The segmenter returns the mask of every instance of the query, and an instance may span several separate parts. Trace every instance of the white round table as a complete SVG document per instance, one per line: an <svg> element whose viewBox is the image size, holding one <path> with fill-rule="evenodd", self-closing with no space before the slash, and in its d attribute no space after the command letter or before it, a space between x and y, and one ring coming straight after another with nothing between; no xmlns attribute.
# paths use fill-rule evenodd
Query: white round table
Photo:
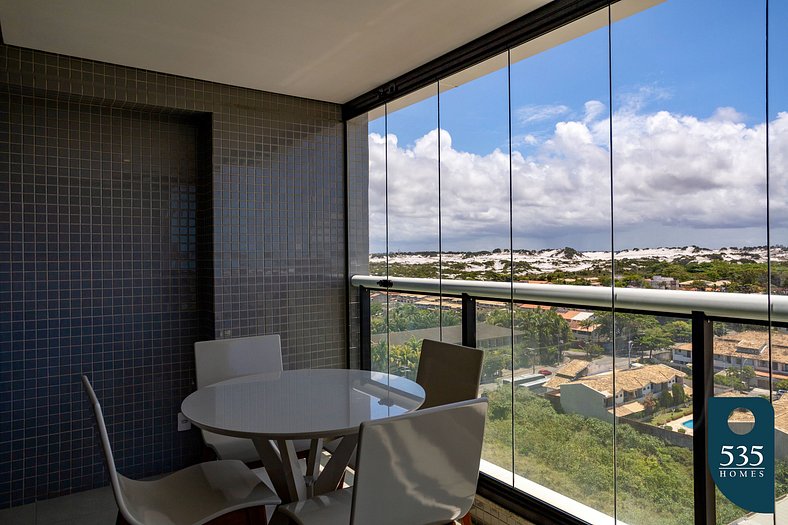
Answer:
<svg viewBox="0 0 788 525"><path fill-rule="evenodd" d="M276 491L284 502L295 501L337 489L356 445L359 426L362 422L407 413L420 407L426 397L422 387L408 379L384 373L354 370L326 369L310 369L251 375L225 381L197 390L183 401L181 411L196 426L215 433L252 439ZM297 439L311 439L306 476L302 476L293 442ZM324 439L341 436L342 440L323 470L319 471L319 459Z"/></svg>

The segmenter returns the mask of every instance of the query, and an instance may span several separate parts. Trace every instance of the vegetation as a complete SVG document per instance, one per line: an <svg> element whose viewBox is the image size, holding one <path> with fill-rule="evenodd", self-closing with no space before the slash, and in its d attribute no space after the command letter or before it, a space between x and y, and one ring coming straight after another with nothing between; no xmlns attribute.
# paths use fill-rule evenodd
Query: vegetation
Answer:
<svg viewBox="0 0 788 525"><path fill-rule="evenodd" d="M662 426L671 421L694 413L691 406L690 407L680 408L671 408L654 414L650 422L653 426Z"/></svg>
<svg viewBox="0 0 788 525"><path fill-rule="evenodd" d="M719 373L714 376L714 383L731 387L739 391L745 391L750 389L750 382L755 376L755 372L752 366L746 366L739 368L731 367L724 371Z"/></svg>
<svg viewBox="0 0 788 525"><path fill-rule="evenodd" d="M613 515L613 425L602 420L558 412L549 401L520 388L516 388L514 411L511 388L498 388L488 393L490 400L484 458L510 469L514 451L514 470L521 475L608 514ZM671 525L691 523L693 517L692 450L669 444L660 438L639 432L624 422L616 426L617 516L630 525L657 523ZM512 346L486 349L482 382L493 383L503 370L522 367L558 364L569 345L574 345L568 323L552 309L482 308L477 313L479 322L513 328L520 333L512 351ZM686 341L690 338L688 322L666 318L618 313L614 324L610 314L603 312L595 315L593 338L583 349L589 353L602 353L604 340L633 341L633 352L645 357L665 346L665 341ZM391 371L415 379L422 342L415 338L387 348L385 338L379 338L372 346L373 369ZM393 302L388 311L388 327L392 333L439 326L438 309ZM648 395L644 401L652 425L659 428L674 419L692 413L691 407L675 407L688 402L683 388L677 385L658 396ZM718 495L718 523L729 523L746 513ZM386 330L386 310L383 304L373 302L373 334L384 334ZM781 460L777 466L777 494L788 493L788 464ZM722 380L740 384L752 371L746 368L728 370ZM446 310L443 325L460 323L459 313Z"/></svg>
<svg viewBox="0 0 788 525"><path fill-rule="evenodd" d="M439 318L440 314L438 308L425 308L410 304L402 303L395 303L389 309L387 318L383 303L373 301L370 305L371 331L372 335L386 333L386 322L390 332L399 332L438 327L440 323ZM443 326L457 325L461 323L461 312L450 310L443 310Z"/></svg>
<svg viewBox="0 0 788 525"><path fill-rule="evenodd" d="M526 389L516 389L515 394L514 426L515 466L516 473L613 516L613 425L600 420L557 412L548 401L529 393ZM616 426L616 448L618 519L633 525L645 524L684 525L693 522L693 497L692 450L671 445L659 438L644 434L625 424ZM486 460L511 469L512 447L512 423L511 390L502 388L489 393L490 403L484 455ZM746 513L719 495L717 501L717 521L721 524L728 524ZM788 490L788 464L780 460L777 467L777 492L782 495Z"/></svg>
<svg viewBox="0 0 788 525"><path fill-rule="evenodd" d="M766 261L760 261L758 254L752 253L749 257L733 261L725 261L717 254L703 255L709 262L698 262L694 256L680 257L670 262L651 257L619 259L615 261L615 285L621 287L648 287L647 280L656 275L673 278L680 282L691 282L694 288L743 293L766 293L768 274ZM515 281L536 280L563 284L569 279L575 285L611 284L613 272L612 263L608 261L595 263L590 268L574 272L559 270L540 272L525 261L516 261L512 272L509 261L503 260L496 269L493 261L482 261L484 268L471 270L463 263L451 262L445 263L442 269L442 277L449 279L485 280L494 281L509 281L513 272ZM436 261L417 264L411 264L376 262L370 263L370 273L374 275L388 275L406 277L438 278L441 270ZM779 288L788 287L788 265L776 263L772 265L772 285ZM572 259L581 255L575 249L563 248L561 256ZM492 254L493 252L464 253L466 257ZM436 252L423 252L424 256L435 256ZM730 283L717 285L722 280Z"/></svg>
<svg viewBox="0 0 788 525"><path fill-rule="evenodd" d="M520 368L529 366L533 367L541 365L556 365L561 362L563 352L575 338L567 322L553 310L539 308L528 310L516 309L512 312L505 308L501 308L481 312L478 316L480 321L492 325L511 328L513 322L515 331L520 333L516 338L514 346L514 368ZM508 353L508 347L502 350Z"/></svg>

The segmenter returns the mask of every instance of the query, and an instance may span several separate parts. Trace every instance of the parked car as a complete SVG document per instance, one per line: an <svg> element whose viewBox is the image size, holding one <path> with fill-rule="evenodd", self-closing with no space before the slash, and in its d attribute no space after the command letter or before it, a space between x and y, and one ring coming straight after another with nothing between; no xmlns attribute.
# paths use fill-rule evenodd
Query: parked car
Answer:
<svg viewBox="0 0 788 525"><path fill-rule="evenodd" d="M545 376L552 375L552 372L549 370L545 369L541 369L540 368L539 373Z"/></svg>

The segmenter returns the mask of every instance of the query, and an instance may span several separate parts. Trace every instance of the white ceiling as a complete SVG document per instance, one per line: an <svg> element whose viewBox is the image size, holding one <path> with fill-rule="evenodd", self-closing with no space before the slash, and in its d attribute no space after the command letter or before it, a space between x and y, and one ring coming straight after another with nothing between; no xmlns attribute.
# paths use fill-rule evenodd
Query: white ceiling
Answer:
<svg viewBox="0 0 788 525"><path fill-rule="evenodd" d="M0 21L4 40L8 44L256 89L340 103L345 102L545 4L551 0L266 0L0 0Z"/></svg>

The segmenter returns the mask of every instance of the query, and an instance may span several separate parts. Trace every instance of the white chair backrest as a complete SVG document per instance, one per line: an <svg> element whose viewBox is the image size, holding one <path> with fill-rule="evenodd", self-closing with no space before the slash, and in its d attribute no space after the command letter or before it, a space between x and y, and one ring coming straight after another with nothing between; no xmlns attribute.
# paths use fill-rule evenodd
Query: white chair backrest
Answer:
<svg viewBox="0 0 788 525"><path fill-rule="evenodd" d="M120 512L130 525L144 525L134 519L129 510L115 465L112 451L100 404L89 380L87 376L83 374L82 379L83 385L89 397L94 414L101 443L105 458L105 462L109 472L110 480L114 496Z"/></svg>
<svg viewBox="0 0 788 525"><path fill-rule="evenodd" d="M201 388L224 380L246 375L261 373L282 371L281 343L279 334L199 342L195 343L195 357L197 388Z"/></svg>
<svg viewBox="0 0 788 525"><path fill-rule="evenodd" d="M350 523L388 525L405 523L415 525L444 524L460 518L469 511L475 497L483 439L487 406L487 398L481 398L412 412L403 416L361 423L357 464Z"/></svg>
<svg viewBox="0 0 788 525"><path fill-rule="evenodd" d="M439 341L424 339L423 341L417 373L416 382L424 388L426 397L421 409L477 398L482 372L484 352L475 348Z"/></svg>

